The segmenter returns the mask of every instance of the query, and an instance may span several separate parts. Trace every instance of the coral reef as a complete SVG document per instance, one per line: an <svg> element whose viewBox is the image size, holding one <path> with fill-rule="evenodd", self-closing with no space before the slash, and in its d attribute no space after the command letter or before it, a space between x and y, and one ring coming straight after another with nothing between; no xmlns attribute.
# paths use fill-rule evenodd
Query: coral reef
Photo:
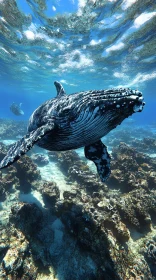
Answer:
<svg viewBox="0 0 156 280"><path fill-rule="evenodd" d="M0 275L1 279L5 279L8 277L18 279L56 279L62 276L64 280L72 279L81 279L81 277L87 277L86 279L94 280L97 268L89 254L84 252L82 253L77 245L77 240L71 237L67 234L63 224L56 216L51 216L44 211L42 212L35 204L17 203L11 208L10 222L11 226L7 230L2 232L0 239L1 248L0 255L2 259L2 263L0 266ZM76 269L78 265L79 269ZM73 269L74 271L74 277L73 274Z"/></svg>
<svg viewBox="0 0 156 280"><path fill-rule="evenodd" d="M99 268L97 275L97 279L123 279L137 279L137 277L145 277L142 279L154 279L148 265L140 254L137 260L134 253L127 246L133 236L133 232L137 231L145 235L151 232L153 226L156 222L155 218L156 214L156 196L153 183L151 184L150 174L149 170L155 170L155 160L141 153L136 153L135 149L128 146L124 142L113 151L112 167L114 171L117 166L123 172L119 177L123 174L123 180L117 184L111 185L109 181L108 185L112 188L117 187L126 193L121 196L118 190L111 191L105 184L99 184L96 177L87 167L78 156L75 152L62 152L58 157L58 164L69 178L72 182L77 182L77 188L69 192L64 192L64 200L56 202L56 212L68 229L78 240L81 246L87 250L91 250L94 255L94 260L97 264ZM139 165L143 165L148 184L145 188L140 183L133 186L129 187L126 175L129 172L137 177ZM87 175L91 177L92 184L88 183L91 189L87 186L88 178L83 173L79 175L80 165L82 170L87 170ZM149 164L150 168L144 168L143 162ZM131 158L134 160L134 166L132 165ZM113 272L108 271L110 266ZM105 271L101 268L105 266ZM116 158L118 155L118 164ZM111 177L110 181L114 182ZM70 172L74 170L78 172Z"/></svg>
<svg viewBox="0 0 156 280"><path fill-rule="evenodd" d="M127 194L123 195L121 199L118 199L117 203L116 205L122 219L126 224L126 225L134 228L138 230L139 232L144 233L151 230L153 222L155 225L156 221L156 191L154 190L150 191L150 192L141 188L136 190L132 191Z"/></svg>
<svg viewBox="0 0 156 280"><path fill-rule="evenodd" d="M31 236L36 232L34 231L38 231L41 226L43 217L41 209L35 204L34 203L28 204L30 203L23 203L21 202L16 204L11 208L10 221L12 223L14 223L15 227L21 230L25 235L29 235Z"/></svg>
<svg viewBox="0 0 156 280"><path fill-rule="evenodd" d="M37 275L37 269L35 265L34 261L30 252L30 247L29 242L22 232L17 229L16 228L11 226L4 230L0 230L1 231L0 238L1 247L0 248L0 257L2 260L0 271L0 279L4 280L9 279L36 279Z"/></svg>
<svg viewBox="0 0 156 280"><path fill-rule="evenodd" d="M148 156L142 153L137 152L136 149L133 148L122 142L120 145L115 148L113 148L112 153L112 158L111 167L112 171L109 179L108 180L107 185L113 187L118 187L123 190L123 192L129 191L140 187L144 189L152 188L156 188L156 171L155 173L156 167L156 160L155 158L151 158Z"/></svg>
<svg viewBox="0 0 156 280"><path fill-rule="evenodd" d="M10 192L12 188L16 188L19 189L24 192L30 192L31 188L37 184L39 179L41 179L40 173L36 166L28 156L23 156L13 165L8 167L7 170L3 170L2 173L0 171L0 180L1 184L0 189L0 196L6 196L3 194L9 190ZM2 143L0 143L0 159L2 159L5 155L8 148L8 146L7 146ZM2 175L3 172L3 177Z"/></svg>
<svg viewBox="0 0 156 280"><path fill-rule="evenodd" d="M8 168L8 172L6 172L0 171L0 201L4 201L9 193L14 192L14 188L18 188L20 185L19 179L17 177L17 173L16 169L12 166ZM7 148L4 144L0 142L0 160L4 157L7 150Z"/></svg>
<svg viewBox="0 0 156 280"><path fill-rule="evenodd" d="M41 154L36 153L32 155L31 158L33 161L35 163L39 166L44 166L48 164L49 162L48 158L42 154Z"/></svg>
<svg viewBox="0 0 156 280"><path fill-rule="evenodd" d="M118 145L115 139L116 146L112 148L111 175L105 184L100 182L97 174L91 171L87 163L75 151L57 152L48 152L49 159L64 173L67 184L71 185L70 189L62 191L64 196L60 196L61 190L60 182L43 181L36 165L28 156L23 156L16 163L0 172L0 198L3 204L7 199L8 194L25 193L29 202L29 197L34 195L33 191L41 195L33 200L42 199L40 203L19 202L18 197L9 203L7 209L9 223L0 223L0 279L53 280L57 279L72 280L88 279L93 280L135 280L139 279L148 280L156 280L156 274L156 196L156 160L121 141ZM8 147L0 142L0 160L4 157ZM154 142L147 137L145 141L147 146ZM45 160L37 155L31 156L38 160Z"/></svg>
<svg viewBox="0 0 156 280"><path fill-rule="evenodd" d="M137 149L137 151L139 151L145 153L156 153L156 144L155 135L156 137L154 130L150 127L148 127L148 132L147 134L147 130L142 128L143 127L138 128L137 126L131 127L127 127L126 125L125 129L123 126L122 129L119 128L113 131L107 135L105 143L112 147L118 146L121 142L124 142ZM144 136L147 135L147 137ZM139 135L139 139L138 137Z"/></svg>
<svg viewBox="0 0 156 280"><path fill-rule="evenodd" d="M43 197L43 202L44 200L46 204L49 203L50 207L55 206L55 204L60 197L60 193L59 189L56 184L57 183L49 182L48 184L46 181L40 189L41 192Z"/></svg>
<svg viewBox="0 0 156 280"><path fill-rule="evenodd" d="M50 161L57 161L58 160L58 156L59 156L57 152L54 152L48 151L48 156Z"/></svg>
<svg viewBox="0 0 156 280"><path fill-rule="evenodd" d="M131 141L131 145L134 147L136 147L138 151L148 152L152 153L156 153L156 142L155 138L147 137L142 139L141 140L136 138Z"/></svg>
<svg viewBox="0 0 156 280"><path fill-rule="evenodd" d="M8 149L6 145L1 142L0 143L0 160L2 160L7 152Z"/></svg>
<svg viewBox="0 0 156 280"><path fill-rule="evenodd" d="M24 192L30 192L31 188L34 186L35 186L37 180L41 179L40 173L36 166L28 156L24 156L20 158L14 165L17 171L17 177L19 178L20 184L20 190L22 190Z"/></svg>
<svg viewBox="0 0 156 280"><path fill-rule="evenodd" d="M27 129L27 122L25 121L15 121L7 119L0 119L0 139L2 140L11 139L17 139L21 137L26 133Z"/></svg>
<svg viewBox="0 0 156 280"><path fill-rule="evenodd" d="M91 192L96 189L97 190L101 188L104 188L104 184L99 181L98 177L99 176L91 171L90 172L89 166L82 160L80 158L76 152L74 151L67 151L65 152L57 153L58 155L57 163L62 172L66 175L69 181L74 181L79 184L84 186L86 188Z"/></svg>
<svg viewBox="0 0 156 280"><path fill-rule="evenodd" d="M147 242L146 245L146 255L149 260L153 263L156 264L156 242L153 240L151 240Z"/></svg>
<svg viewBox="0 0 156 280"><path fill-rule="evenodd" d="M4 201L6 198L8 193L9 193L13 192L15 187L18 188L20 185L19 179L15 176L17 175L16 171L14 167L10 167L8 173L3 175L2 177L2 172L0 172L0 201Z"/></svg>

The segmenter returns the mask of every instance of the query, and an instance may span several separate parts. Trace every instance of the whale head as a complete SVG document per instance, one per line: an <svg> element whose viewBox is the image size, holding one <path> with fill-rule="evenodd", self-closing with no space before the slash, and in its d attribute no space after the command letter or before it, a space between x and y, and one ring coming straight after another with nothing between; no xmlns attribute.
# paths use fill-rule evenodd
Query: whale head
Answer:
<svg viewBox="0 0 156 280"><path fill-rule="evenodd" d="M141 92L137 90L133 90L128 88L122 88L118 89L111 89L103 92L98 96L100 96L100 100L98 101L96 106L99 106L99 113L101 110L101 116L103 116L107 119L108 119L109 130L113 129L115 127L120 124L124 119L129 117L130 116L134 113L142 111L145 104L144 99Z"/></svg>
<svg viewBox="0 0 156 280"><path fill-rule="evenodd" d="M117 115L123 115L126 117L136 112L140 112L142 111L145 104L144 99L141 92L137 90L133 90L128 88L122 88L118 89L112 89L101 92L101 93L99 96L99 103L101 108L107 108L108 112L110 109L113 113L115 111ZM101 99L101 103L100 101Z"/></svg>
<svg viewBox="0 0 156 280"><path fill-rule="evenodd" d="M137 90L133 90L129 88L114 88L107 90L96 90L83 93L83 96L79 102L77 109L78 114L77 117L77 121L90 128L90 130L98 131L100 137L102 137L117 126L117 125L121 124L122 121L130 116L134 113L142 111L145 104L144 99L141 92Z"/></svg>
<svg viewBox="0 0 156 280"><path fill-rule="evenodd" d="M111 127L112 130L112 126L116 127L119 124L126 118L130 116L134 113L142 111L145 104L143 96L141 92L137 90L133 90L129 88L121 88L117 89L112 89L104 91L99 92L101 93L95 94L94 100L94 104L95 108L98 108L97 113L99 113L99 115L104 116L107 120L108 118L108 123Z"/></svg>

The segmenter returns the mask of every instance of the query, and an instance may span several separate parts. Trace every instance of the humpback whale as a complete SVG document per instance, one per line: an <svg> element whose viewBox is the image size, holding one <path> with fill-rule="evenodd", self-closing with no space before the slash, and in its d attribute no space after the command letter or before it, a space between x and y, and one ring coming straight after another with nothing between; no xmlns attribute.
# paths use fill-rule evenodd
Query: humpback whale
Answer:
<svg viewBox="0 0 156 280"><path fill-rule="evenodd" d="M58 96L47 101L38 107L33 113L30 118L28 126L28 133L11 147L6 155L0 164L0 169L7 167L19 159L21 155L23 155L32 148L34 144L51 151L65 151L84 147L84 151L86 158L94 162L101 180L103 182L110 176L110 156L107 151L107 147L102 143L101 138L107 134L118 125L126 118L136 112L141 112L145 104L144 99L141 92L137 90L133 90L129 88L115 88L104 90L96 90L84 91L72 94L66 94L64 88L58 81L54 82Z"/></svg>

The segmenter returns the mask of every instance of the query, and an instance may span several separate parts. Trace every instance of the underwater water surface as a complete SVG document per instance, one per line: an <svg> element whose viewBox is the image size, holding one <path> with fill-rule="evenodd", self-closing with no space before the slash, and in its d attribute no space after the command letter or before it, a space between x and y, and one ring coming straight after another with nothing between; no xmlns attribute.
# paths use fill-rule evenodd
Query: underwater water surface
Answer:
<svg viewBox="0 0 156 280"><path fill-rule="evenodd" d="M54 81L61 83L66 93L71 94L83 91L117 88L130 88L142 92L146 104L141 112L136 112L105 136L102 140L111 156L111 174L107 181L101 182L94 163L86 159L83 147L76 150L60 152L50 152L35 145L28 153L12 165L0 171L0 279L23 280L35 279L56 280L126 280L131 279L156 280L156 274L156 108L156 40L155 36L156 24L156 4L149 0L11 0L0 0L0 160L2 160L13 143L22 138L27 132L29 117L38 106L57 95ZM16 110L11 109L11 104L17 104Z"/></svg>

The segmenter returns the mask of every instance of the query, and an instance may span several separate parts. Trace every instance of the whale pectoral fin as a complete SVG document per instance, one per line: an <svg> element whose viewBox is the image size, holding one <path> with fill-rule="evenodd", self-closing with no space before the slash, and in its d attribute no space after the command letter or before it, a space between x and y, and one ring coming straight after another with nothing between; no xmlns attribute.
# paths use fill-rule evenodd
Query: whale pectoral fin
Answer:
<svg viewBox="0 0 156 280"><path fill-rule="evenodd" d="M50 131L54 128L54 123L50 123L52 124L47 124L43 126L42 126L35 130L25 135L25 136L15 143L14 143L7 153L7 154L4 158L0 163L0 169L4 168L12 164L19 159L21 155L23 155L31 149L36 142L37 142Z"/></svg>
<svg viewBox="0 0 156 280"><path fill-rule="evenodd" d="M103 144L101 140L98 141L90 145L86 146L85 146L84 150L86 158L93 161L95 164L97 168L97 171L99 175L102 182L105 182L108 178L111 172L110 167L110 161L111 159L109 154L107 151L107 147Z"/></svg>

